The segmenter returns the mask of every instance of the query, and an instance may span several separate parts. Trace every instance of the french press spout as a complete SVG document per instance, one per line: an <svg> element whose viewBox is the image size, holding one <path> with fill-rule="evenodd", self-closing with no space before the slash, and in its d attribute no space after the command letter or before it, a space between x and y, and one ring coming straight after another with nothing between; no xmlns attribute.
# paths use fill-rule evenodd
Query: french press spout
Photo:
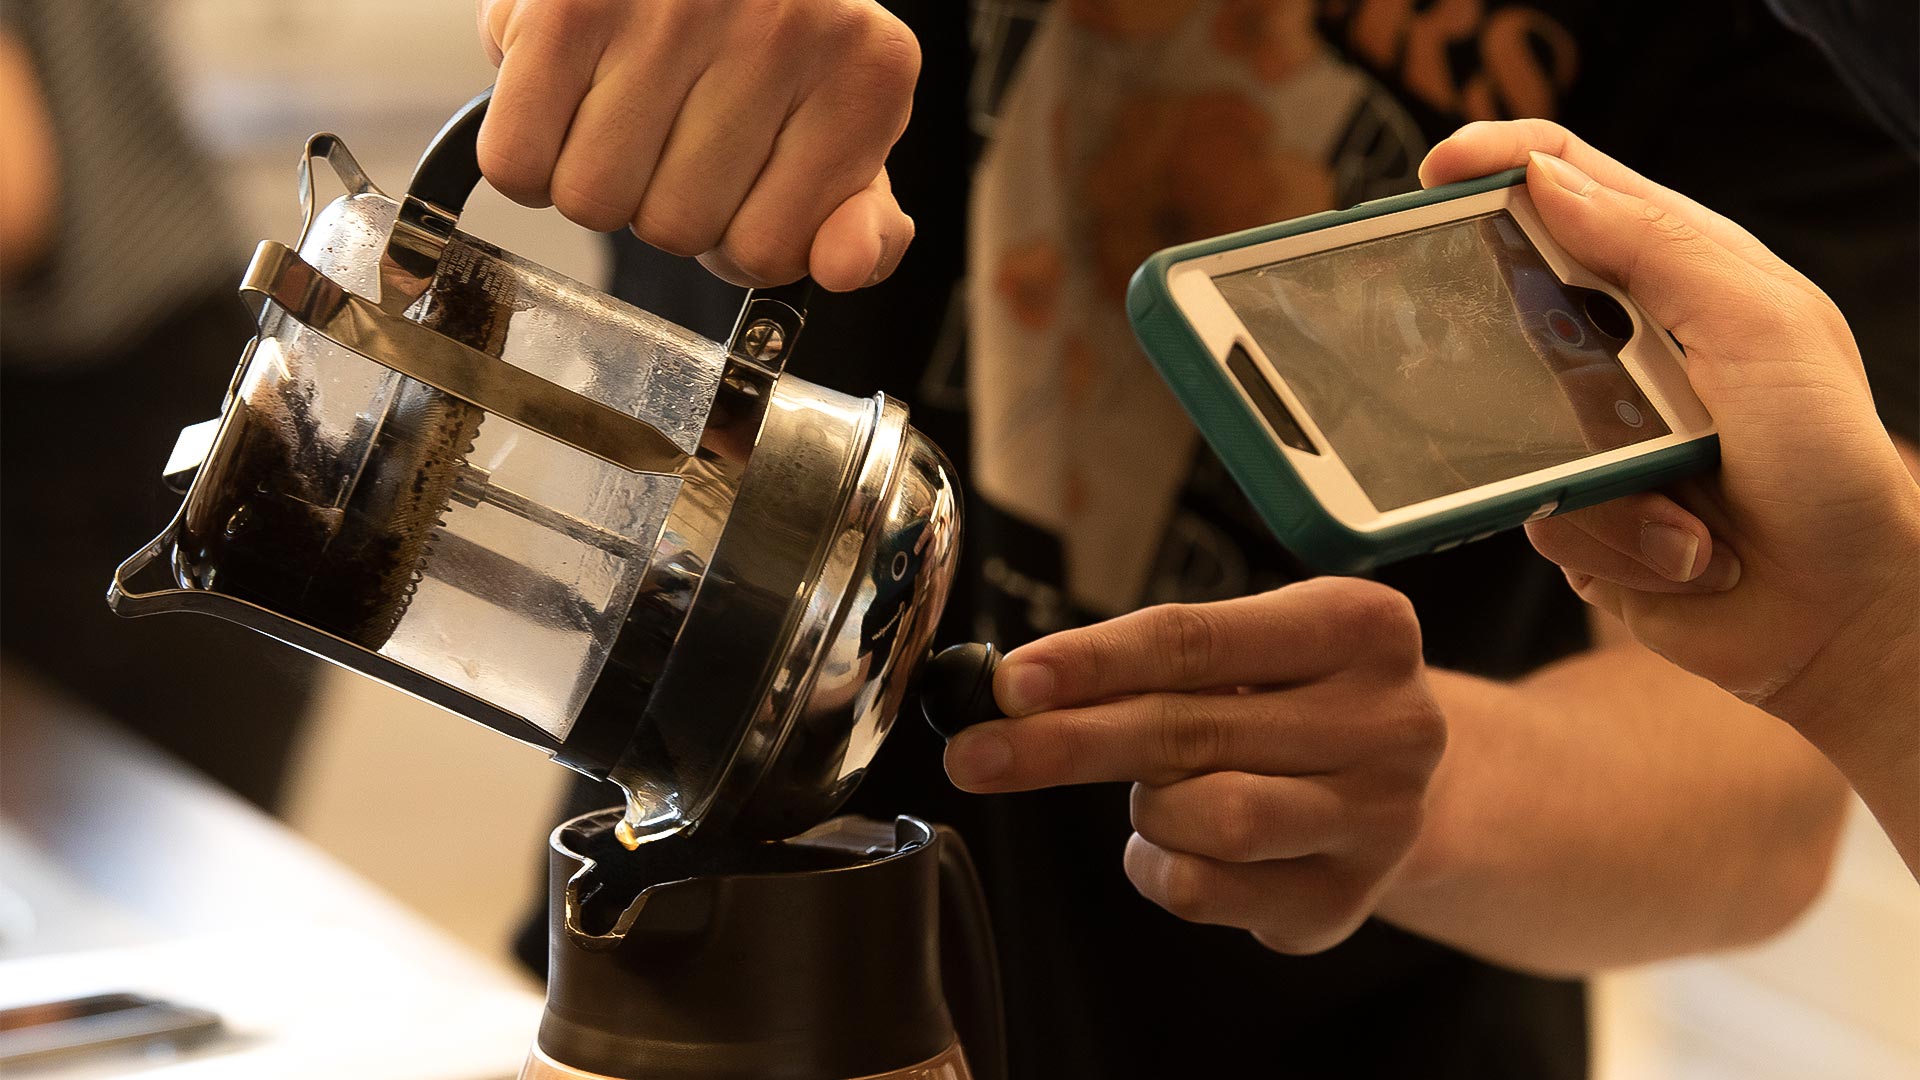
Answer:
<svg viewBox="0 0 1920 1080"><path fill-rule="evenodd" d="M304 223L296 244L260 243L240 289L259 317L216 420L186 429L166 470L186 500L168 528L118 568L108 601L123 616L193 610L238 622L534 746L581 773L618 782L631 796L627 832L637 838L699 827L787 837L826 819L852 790L889 729L934 631L954 572L962 518L952 466L892 399L851 397L782 373L806 323L803 289L750 292L728 343L713 342L458 230L461 208L480 179L474 142L490 96L482 93L436 134L402 196L382 193L333 134L310 139L299 174ZM319 206L313 177L317 162L329 164L346 193Z"/></svg>

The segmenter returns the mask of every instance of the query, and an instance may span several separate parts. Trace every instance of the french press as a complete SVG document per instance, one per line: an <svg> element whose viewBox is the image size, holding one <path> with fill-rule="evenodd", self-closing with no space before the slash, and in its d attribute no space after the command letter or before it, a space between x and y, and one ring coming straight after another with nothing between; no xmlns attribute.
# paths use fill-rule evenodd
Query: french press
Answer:
<svg viewBox="0 0 1920 1080"><path fill-rule="evenodd" d="M253 628L537 747L561 763L627 790L627 842L698 827L768 838L792 836L826 819L854 788L891 725L938 620L954 571L962 519L952 467L895 400L849 396L782 373L805 325L805 296L796 288L750 292L728 343L716 343L457 230L459 215L480 178L475 146L490 94L481 94L436 134L402 197L380 192L335 135L310 139L299 174L304 223L296 244L260 243L240 289L259 319L216 419L184 430L166 472L186 499L170 526L117 569L108 600L121 615L197 610ZM317 163L329 164L346 193L319 207L313 181Z"/></svg>

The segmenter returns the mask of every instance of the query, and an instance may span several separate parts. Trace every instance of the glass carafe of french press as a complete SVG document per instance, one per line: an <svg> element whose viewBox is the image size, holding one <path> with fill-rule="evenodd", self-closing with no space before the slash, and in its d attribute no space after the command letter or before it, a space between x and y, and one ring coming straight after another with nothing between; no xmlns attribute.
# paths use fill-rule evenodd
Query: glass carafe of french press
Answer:
<svg viewBox="0 0 1920 1080"><path fill-rule="evenodd" d="M538 747L575 770L619 783L631 796L622 836L629 842L708 824L759 837L789 837L826 818L852 789L890 726L938 619L953 572L961 524L952 468L893 400L851 397L781 373L804 327L805 303L795 291L751 292L729 343L714 343L457 230L459 214L479 178L474 141L488 101L483 93L438 134L402 197L382 194L333 135L311 139L300 176L305 222L297 244L261 243L241 287L260 318L216 420L185 430L167 472L186 497L176 520L116 572L109 601L123 615L196 610L244 624ZM328 163L347 193L318 206L312 173Z"/></svg>

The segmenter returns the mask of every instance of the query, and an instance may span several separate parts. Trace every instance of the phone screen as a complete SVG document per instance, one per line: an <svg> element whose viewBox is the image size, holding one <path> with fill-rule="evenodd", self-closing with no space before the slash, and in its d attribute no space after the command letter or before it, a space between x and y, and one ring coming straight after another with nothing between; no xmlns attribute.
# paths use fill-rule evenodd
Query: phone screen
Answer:
<svg viewBox="0 0 1920 1080"><path fill-rule="evenodd" d="M1217 287L1376 507L1383 512L1669 434L1669 428L1618 359L1632 324L1611 296L1562 283L1509 213L1503 210L1216 277Z"/></svg>

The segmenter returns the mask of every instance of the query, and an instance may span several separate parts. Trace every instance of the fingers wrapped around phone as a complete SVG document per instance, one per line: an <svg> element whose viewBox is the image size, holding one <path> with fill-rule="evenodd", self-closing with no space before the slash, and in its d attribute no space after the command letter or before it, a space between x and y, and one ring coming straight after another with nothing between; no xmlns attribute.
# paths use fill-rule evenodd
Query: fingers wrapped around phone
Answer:
<svg viewBox="0 0 1920 1080"><path fill-rule="evenodd" d="M1509 121L1481 121L1467 124L1433 147L1419 169L1422 186L1429 187L1471 179L1530 164L1535 152L1564 161L1609 189L1663 206L1753 266L1771 271L1785 268L1778 258L1739 224L1678 192L1650 180L1591 145L1560 124L1545 119L1529 118Z"/></svg>
<svg viewBox="0 0 1920 1080"><path fill-rule="evenodd" d="M1603 579L1634 590L1667 593L1705 593L1726 591L1737 583L1742 569L1737 555L1726 543L1717 543L1704 522L1664 494L1640 493L1528 524L1527 533L1536 550L1572 575Z"/></svg>

